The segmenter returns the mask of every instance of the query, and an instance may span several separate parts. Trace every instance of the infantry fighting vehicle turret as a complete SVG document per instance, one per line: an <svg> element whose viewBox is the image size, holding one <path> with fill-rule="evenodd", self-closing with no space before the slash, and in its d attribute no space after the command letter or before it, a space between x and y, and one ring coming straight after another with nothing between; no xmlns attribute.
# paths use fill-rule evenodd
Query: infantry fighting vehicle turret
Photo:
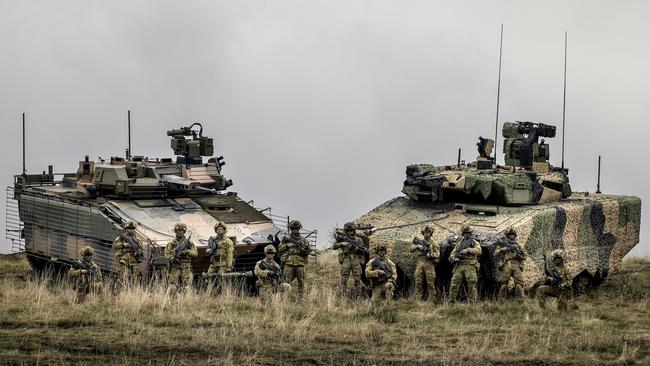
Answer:
<svg viewBox="0 0 650 366"><path fill-rule="evenodd" d="M95 260L104 271L111 272L116 270L112 242L121 232L125 223L131 221L137 225L136 234L143 242L146 258L141 269L149 274L152 270L165 268L166 262L162 256L166 244L174 237L173 226L179 222L185 223L192 240L198 247L199 256L193 263L194 273L206 272L210 259L205 253L216 222L221 221L229 225L227 234L235 244L235 272L252 270L256 261L263 258L263 246L276 242L278 233L286 230L286 222L276 215L271 215L268 208L260 211L233 192L224 192L233 182L222 175L223 157L213 157L214 151L213 139L204 136L201 124L195 123L189 126L167 131L176 158L149 158L142 156L132 156L128 148L125 158L113 157L108 160L93 161L87 156L80 162L76 173L54 174L52 166L41 174L16 174L8 208L8 237L14 241L15 249L24 250L33 266L40 268L50 263L67 264L77 259L81 248L87 244L95 249ZM313 244L316 239L315 231L305 233Z"/></svg>
<svg viewBox="0 0 650 366"><path fill-rule="evenodd" d="M415 267L415 254L408 251L412 240L426 224L436 229L433 238L441 243L441 261L437 268L437 285L442 288L448 286L452 269L448 259L454 239L460 234L461 226L467 224L473 227L475 237L483 246L483 254L480 259L479 284L483 297L492 295L497 284L499 274L494 257L494 243L501 238L508 227L512 227L518 232L518 241L528 250L529 256L525 263L526 287L531 290L543 278L545 254L560 247L566 251L566 262L576 285L598 284L610 273L618 269L622 259L639 241L641 200L637 197L571 192L567 169L552 166L549 162L549 146L543 138L555 137L555 127L547 124L527 122L506 122L503 127L505 166L496 165L491 154L495 141L480 137L478 144L479 155L476 161L466 164L459 159L456 164L443 166L420 164L408 166L402 192L406 195L391 199L356 220L359 228L375 227L377 232L370 237L371 246L382 241L392 246L391 255L399 270L401 284L407 288L411 282Z"/></svg>

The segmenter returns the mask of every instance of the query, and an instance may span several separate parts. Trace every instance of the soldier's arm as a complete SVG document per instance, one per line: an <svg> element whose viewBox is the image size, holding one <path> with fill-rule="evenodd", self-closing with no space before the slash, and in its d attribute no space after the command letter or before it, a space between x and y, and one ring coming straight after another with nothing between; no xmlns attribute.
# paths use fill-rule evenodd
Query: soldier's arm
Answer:
<svg viewBox="0 0 650 366"><path fill-rule="evenodd" d="M481 255L482 251L480 244L481 243L475 242L475 245L471 248L470 249L470 253L477 256Z"/></svg>
<svg viewBox="0 0 650 366"><path fill-rule="evenodd" d="M431 250L432 256L435 260L437 262L440 258L440 245L438 242L434 241L433 241L431 245Z"/></svg>
<svg viewBox="0 0 650 366"><path fill-rule="evenodd" d="M389 258L387 261L389 266L390 266L392 273L392 277L393 281L397 282L397 270L396 266L393 261L392 262Z"/></svg>
<svg viewBox="0 0 650 366"><path fill-rule="evenodd" d="M174 250L173 245L173 241L170 241L165 247L164 256L167 260L171 260L173 256L173 252Z"/></svg>
<svg viewBox="0 0 650 366"><path fill-rule="evenodd" d="M503 253L504 248L499 246L497 247L496 248L494 252L494 256L498 256L502 251Z"/></svg>
<svg viewBox="0 0 650 366"><path fill-rule="evenodd" d="M233 268L234 256L234 244L230 238L226 238L225 246L226 252L226 266L229 270Z"/></svg>
<svg viewBox="0 0 650 366"><path fill-rule="evenodd" d="M336 241L333 245L332 249L339 249L343 247L342 243L344 243L340 241Z"/></svg>
<svg viewBox="0 0 650 366"><path fill-rule="evenodd" d="M262 269L260 265L261 261L258 261L255 266L254 273L257 277L263 278L268 276L268 272L270 271Z"/></svg>
<svg viewBox="0 0 650 366"><path fill-rule="evenodd" d="M279 245L278 247L278 251L281 253L282 253L288 250L288 245L287 241L283 238L283 239Z"/></svg>
<svg viewBox="0 0 650 366"><path fill-rule="evenodd" d="M366 265L365 270L366 277L370 278L374 278L379 277L380 270L373 270L372 261L371 259Z"/></svg>
<svg viewBox="0 0 650 366"><path fill-rule="evenodd" d="M102 281L102 275L100 267L97 264L93 263L92 268L95 272L94 279L95 281L100 282Z"/></svg>
<svg viewBox="0 0 650 366"><path fill-rule="evenodd" d="M193 258L198 256L198 252L197 248L194 244L194 243L190 241L188 247L189 245L188 251L188 255Z"/></svg>
<svg viewBox="0 0 650 366"><path fill-rule="evenodd" d="M68 276L71 278L76 278L80 276L81 274L81 269L77 269L71 268L68 272Z"/></svg>
<svg viewBox="0 0 650 366"><path fill-rule="evenodd" d="M416 251L419 250L418 246L415 242L417 238L414 238L410 246L409 245L409 250L411 253Z"/></svg>
<svg viewBox="0 0 650 366"><path fill-rule="evenodd" d="M124 245L124 243L122 243L121 238L118 236L114 241L112 245L113 249L118 250L123 249Z"/></svg>
<svg viewBox="0 0 650 366"><path fill-rule="evenodd" d="M460 245L460 243L455 245L454 245L451 252L449 257L449 261L452 262L455 260L456 260L456 254L458 245Z"/></svg>

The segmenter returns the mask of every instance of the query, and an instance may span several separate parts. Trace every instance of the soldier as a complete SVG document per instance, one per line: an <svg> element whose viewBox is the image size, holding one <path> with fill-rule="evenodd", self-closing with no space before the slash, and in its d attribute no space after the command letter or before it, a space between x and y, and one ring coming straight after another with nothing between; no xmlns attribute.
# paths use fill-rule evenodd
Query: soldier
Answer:
<svg viewBox="0 0 650 366"><path fill-rule="evenodd" d="M459 292L461 283L465 278L468 288L468 301L471 303L477 301L477 284L478 280L477 271L479 267L478 257L482 252L480 244L471 237L472 233L472 228L468 225L462 226L462 237L458 240L453 249L449 258L450 262L454 265L450 288L450 295L452 302L455 302Z"/></svg>
<svg viewBox="0 0 650 366"><path fill-rule="evenodd" d="M418 252L418 256L414 275L415 279L416 295L418 299L424 298L425 294L424 292L425 282L427 287L427 300L434 301L436 297L436 293L435 280L436 276L435 267L439 260L440 254L440 248L439 244L431 239L434 230L429 226L425 226L422 231L423 239L414 238L413 243L410 248L411 252Z"/></svg>
<svg viewBox="0 0 650 366"><path fill-rule="evenodd" d="M289 222L290 236L283 238L279 246L279 251L283 259L284 265L284 275L287 283L291 284L295 278L298 286L298 293L301 298L304 292L304 281L305 273L304 268L308 261L309 250L309 243L306 238L300 235L300 230L302 227L301 221L296 220Z"/></svg>
<svg viewBox="0 0 650 366"><path fill-rule="evenodd" d="M183 223L177 223L173 229L176 235L174 239L169 242L165 248L164 256L169 261L168 281L172 290L175 290L181 287L187 289L191 286L193 277L191 263L192 258L197 257L198 253L197 249L190 239L185 237L187 226Z"/></svg>
<svg viewBox="0 0 650 366"><path fill-rule="evenodd" d="M354 223L349 222L344 225L344 235L336 235L336 241L333 246L333 249L341 249L341 253L339 253L339 262L341 266L340 272L341 274L341 290L342 294L348 294L348 283L350 276L352 276L353 286L351 293L354 297L358 297L361 293L362 288L361 273L361 267L367 258L368 252L368 247L362 237L356 233L356 227Z"/></svg>
<svg viewBox="0 0 650 366"><path fill-rule="evenodd" d="M83 302L87 294L91 292L97 292L101 290L102 286L102 274L99 266L93 262L93 258L94 252L93 248L89 246L84 246L80 252L81 260L77 260L68 272L69 278L75 279L74 288L76 291L76 300L79 302Z"/></svg>
<svg viewBox="0 0 650 366"><path fill-rule="evenodd" d="M517 234L513 227L509 227L505 233L506 239L497 241L495 245L496 249L493 255L497 258L502 256L498 262L499 271L501 275L500 280L500 287L498 297L501 301L507 299L509 281L512 276L515 286L515 297L521 302L524 298L523 264L527 256L525 249L516 242Z"/></svg>
<svg viewBox="0 0 650 366"><path fill-rule="evenodd" d="M557 310L564 311L568 309L568 303L571 302L572 309L577 307L573 302L571 298L571 286L572 282L564 263L565 253L562 249L556 249L551 254L551 263L547 266L545 279L546 283L538 288L536 295L538 299L538 303L541 308L545 308L547 297L553 297L557 298Z"/></svg>
<svg viewBox="0 0 650 366"><path fill-rule="evenodd" d="M390 259L386 258L386 246L382 244L377 244L375 258L371 260L366 264L365 271L366 277L371 280L372 292L372 296L371 300L374 304L378 304L383 297L387 303L392 299L396 285L397 275L397 271L396 266Z"/></svg>
<svg viewBox="0 0 650 366"><path fill-rule="evenodd" d="M230 272L233 269L234 245L231 239L225 235L228 230L224 222L219 222L214 226L214 230L217 236L210 237L208 241L208 248L205 253L210 256L210 265L208 269L208 274L215 273L222 274L226 272Z"/></svg>
<svg viewBox="0 0 650 366"><path fill-rule="evenodd" d="M255 266L254 273L258 278L256 284L261 299L266 300L274 293L281 292L287 292L291 290L291 285L284 282L284 276L280 267L275 261L274 258L276 251L275 247L272 245L268 245L264 248L265 258L257 262Z"/></svg>
<svg viewBox="0 0 650 366"><path fill-rule="evenodd" d="M123 233L113 241L112 247L115 251L115 257L118 264L117 282L116 284L119 289L131 284L138 282L140 277L139 265L144 259L144 255L142 243L136 236L135 231L136 227L133 222L129 221L125 223Z"/></svg>

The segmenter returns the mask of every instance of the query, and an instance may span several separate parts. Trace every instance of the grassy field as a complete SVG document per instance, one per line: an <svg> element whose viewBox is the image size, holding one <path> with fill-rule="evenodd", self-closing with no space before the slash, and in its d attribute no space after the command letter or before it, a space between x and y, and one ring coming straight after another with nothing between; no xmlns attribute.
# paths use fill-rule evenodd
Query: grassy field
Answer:
<svg viewBox="0 0 650 366"><path fill-rule="evenodd" d="M0 364L92 364L286 364L431 364L454 365L517 364L525 365L566 364L650 364L650 261L626 260L621 273L610 277L599 289L578 299L580 309L567 313L539 309L532 300L523 304L483 302L475 306L445 304L433 306L407 298L398 300L380 317L374 316L367 302L349 303L335 295L333 257L326 252L310 267L311 285L316 274L328 277L320 286L309 286L305 300L293 302L279 297L267 304L229 290L217 297L201 291L171 297L161 288L132 288L114 297L106 293L90 297L84 304L74 304L74 292L65 284L31 275L22 255L0 256Z"/></svg>

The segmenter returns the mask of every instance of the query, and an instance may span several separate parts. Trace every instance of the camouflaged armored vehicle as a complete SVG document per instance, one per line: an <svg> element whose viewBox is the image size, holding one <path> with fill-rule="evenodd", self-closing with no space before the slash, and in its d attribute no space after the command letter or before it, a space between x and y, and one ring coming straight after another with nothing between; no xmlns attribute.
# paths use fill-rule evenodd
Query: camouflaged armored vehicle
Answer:
<svg viewBox="0 0 650 366"><path fill-rule="evenodd" d="M131 155L127 148L126 158L113 157L108 161L92 161L87 156L79 164L76 173L54 175L52 166L41 174L16 174L13 188L8 188L7 227L8 238L13 241L15 250L24 250L33 266L39 268L51 263L68 264L77 259L81 248L87 244L95 249L95 262L106 272L116 271L112 242L121 232L125 223L129 221L136 223L136 234L143 242L146 259L141 265L146 274L166 267L166 261L162 256L166 244L174 237L173 226L179 222L185 223L192 240L197 246L199 255L193 262L194 273L206 272L209 265L209 257L205 254L210 236L215 235L213 227L219 220L229 225L227 234L235 244L235 272L251 271L256 261L263 258L263 246L276 242L278 233L286 231L288 218L270 214L270 208L260 211L233 192L224 192L233 182L222 175L223 157L212 157L214 152L213 139L204 136L201 124L195 123L190 126L167 131L176 158L150 158ZM306 233L313 245L316 239L315 231Z"/></svg>
<svg viewBox="0 0 650 366"><path fill-rule="evenodd" d="M483 296L491 296L498 287L498 273L493 256L495 243L510 226L518 232L518 240L527 250L529 257L525 263L526 288L531 289L543 278L545 256L553 249L562 248L566 250L568 268L574 277L574 284L598 284L610 273L618 270L622 259L639 241L641 200L636 197L571 192L567 170L549 164L549 145L542 139L555 137L555 127L541 123L523 122L507 122L503 127L505 166L496 165L491 154L494 144L493 140L480 138L478 145L479 155L476 161L466 164L459 159L456 164L444 166L421 164L408 166L402 192L406 195L391 199L356 220L359 228L375 227L376 233L370 236L371 247L382 241L391 247L391 257L398 267L403 288L409 288L415 268L415 253L409 253L409 245L426 224L435 228L433 239L441 242L441 259L437 269L437 285L442 289L449 285L452 267L448 260L452 248L449 242L459 235L462 225L469 224L474 230L474 237L482 244L483 254L480 258L480 289Z"/></svg>

